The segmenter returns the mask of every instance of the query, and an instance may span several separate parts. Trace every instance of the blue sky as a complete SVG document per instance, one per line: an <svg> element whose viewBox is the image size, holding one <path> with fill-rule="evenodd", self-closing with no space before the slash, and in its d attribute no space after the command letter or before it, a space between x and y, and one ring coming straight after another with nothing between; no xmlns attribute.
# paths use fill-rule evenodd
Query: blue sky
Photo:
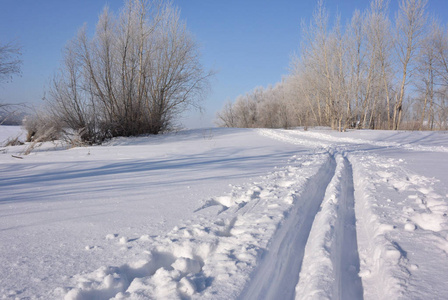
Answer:
<svg viewBox="0 0 448 300"><path fill-rule="evenodd" d="M174 4L181 8L181 15L201 46L203 65L218 72L211 81L211 90L203 104L205 110L203 114L189 112L182 122L189 127L211 126L216 112L221 108L227 100L233 100L239 95L247 92L258 86L266 86L280 81L283 75L287 75L291 55L299 48L301 31L300 26L301 20L309 21L317 1L282 0L173 0ZM15 77L12 82L0 85L0 100L9 103L28 103L36 106L40 105L50 78L60 64L62 50L67 41L72 38L80 27L85 23L92 30L104 5L108 4L113 11L118 11L123 5L123 0L0 0L0 42L17 41L23 48L23 73L21 77ZM369 6L370 0L326 0L325 4L331 14L340 13L343 21L350 17L355 9L363 10ZM429 11L434 13L446 23L448 16L448 0L429 0ZM390 0L391 11L396 11L397 0Z"/></svg>

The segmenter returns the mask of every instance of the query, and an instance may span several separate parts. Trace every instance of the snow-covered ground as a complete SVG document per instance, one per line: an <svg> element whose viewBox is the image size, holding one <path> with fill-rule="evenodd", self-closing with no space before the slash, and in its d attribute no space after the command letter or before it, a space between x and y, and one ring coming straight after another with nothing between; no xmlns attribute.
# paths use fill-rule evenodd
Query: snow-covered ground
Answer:
<svg viewBox="0 0 448 300"><path fill-rule="evenodd" d="M13 299L340 299L447 299L448 292L448 134L443 132L352 131L341 133L325 130L214 129L183 131L162 136L116 139L102 146L65 149L59 144L46 143L27 156L22 155L26 145L0 149L0 298ZM0 126L0 142L19 132L19 128Z"/></svg>

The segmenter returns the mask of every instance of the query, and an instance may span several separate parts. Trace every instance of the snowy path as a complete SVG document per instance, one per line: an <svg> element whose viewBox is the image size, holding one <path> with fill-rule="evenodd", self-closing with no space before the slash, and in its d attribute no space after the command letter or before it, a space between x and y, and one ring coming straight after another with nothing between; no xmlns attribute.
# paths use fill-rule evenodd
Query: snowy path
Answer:
<svg viewBox="0 0 448 300"><path fill-rule="evenodd" d="M438 274L444 277L448 276L448 264L446 264L448 235L448 215L447 194L442 191L438 194L434 189L436 180L410 172L402 167L403 160L377 156L378 149L388 148L388 153L395 151L400 154L403 148L412 151L446 152L446 146L427 146L407 144L389 143L349 138L338 139L323 133L261 130L261 134L299 145L318 146L337 153L348 153L344 159L345 167L340 176L341 188L336 187L340 184L335 177L327 188L327 194L334 199L333 204L340 204L340 211L324 200L309 235L299 280L296 290L296 298L356 299L364 298L368 299L409 298L428 298L435 294L442 298L447 296L447 290L443 280L435 280L436 288L428 290L428 274ZM432 259L430 263L419 254L426 252ZM347 226L345 232L341 231L341 226L344 222ZM338 163L336 170L337 175L342 164ZM357 212L354 216L353 206ZM344 246L339 245L342 240ZM362 281L357 275L358 271ZM337 237L342 234L343 238Z"/></svg>
<svg viewBox="0 0 448 300"><path fill-rule="evenodd" d="M340 261L336 258L334 261L338 275L336 275L337 281L339 299L362 299L363 295L362 283L358 274L360 269L356 229L355 202L353 180L353 171L351 165L347 159L344 159L345 169L344 167L345 174L343 174L341 200L341 209L337 227L342 237L339 238L338 249L336 252L339 253Z"/></svg>
<svg viewBox="0 0 448 300"><path fill-rule="evenodd" d="M350 163L341 154L336 155L337 166L335 174L327 188L321 208L311 231L309 241L306 247L306 255L303 264L303 270L300 275L300 280L296 288L296 299L303 299L316 297L330 299L362 299L363 295L362 283L358 275L359 269L359 259L357 247L356 228L356 222L354 210L354 200L353 177Z"/></svg>
<svg viewBox="0 0 448 300"><path fill-rule="evenodd" d="M198 197L202 201L188 202L188 206L167 206L163 214L169 214L169 208L177 208L169 224L176 224L172 230L153 234L142 229L132 236L110 231L101 247L85 247L91 258L113 256L120 264L88 268L88 261L83 262L81 273L61 273L63 283L49 292L32 295L40 299L305 299L448 299L446 280L448 273L448 181L444 171L431 171L421 167L422 161L443 166L447 164L448 141L436 144L414 135L399 142L380 140L390 132L370 138L363 131L354 136L343 136L327 131L306 132L295 130L264 130L230 131L234 136L226 137L224 130L212 139L198 139L211 148L203 153L197 150L198 138L190 145L197 164L191 164L191 158L185 154L182 167L177 167L177 160L169 165L170 177L162 177L163 169L152 168L156 159L146 160L144 143L136 154L142 156L142 163L134 165L140 169L140 175L131 178L135 183L135 192L140 191L145 182L156 182L152 189L146 188L145 193L150 194L158 190L158 197L167 201L180 195L194 183L190 176L206 181L210 166L219 163L213 174L218 179L224 171L231 175L244 169L248 177L253 173L250 168L269 165L250 180L242 182L243 176L237 177L225 193L221 183L229 180L225 176L213 186L213 196ZM116 171L104 176L99 172L91 175L93 185L114 178L117 184L123 180ZM247 154L227 148L226 142L237 139L240 146L247 138L261 146L241 147ZM157 187L160 180L175 179L179 186L167 185L165 191ZM185 150L192 133L181 143L173 142L179 149L173 159ZM7 298L20 297L20 291L7 294L0 287L0 296ZM152 214L146 219L143 209L141 222L146 223L157 216L152 206ZM0 185L18 187L11 178L5 178ZM117 150L118 148L92 148L92 153ZM161 142L159 148L152 146L166 156L167 147ZM74 185L89 186L74 177ZM67 209L67 204L57 202L62 212ZM65 159L62 154L57 157L62 167ZM149 200L145 196L137 205L141 206ZM188 213L187 218L179 220L183 210ZM438 178L425 176L421 174L436 174ZM19 167L31 166L21 161ZM60 187L52 180L55 191ZM127 168L124 174L134 175ZM261 148L266 154L258 155Z"/></svg>
<svg viewBox="0 0 448 300"><path fill-rule="evenodd" d="M404 161L369 154L374 149L385 148L400 151L404 148L410 151L421 151L446 152L447 147L441 146L437 147L394 143L387 143L356 139L338 139L322 133L307 133L296 131L279 131L261 130L261 134L277 139L300 145L313 145L342 154L348 151L347 158L336 155L337 166L335 175L327 188L326 195L309 234L298 284L296 288L296 299L381 299L399 298L401 299L434 297L445 298L448 292L443 279L434 281L437 287L428 289L428 274L438 274L444 278L448 275L448 266L446 259L448 252L448 205L443 190L439 195L432 186L438 181L408 171L399 166ZM429 262L419 254L425 251L433 259ZM355 173L352 168L352 162L356 167Z"/></svg>
<svg viewBox="0 0 448 300"><path fill-rule="evenodd" d="M359 275L359 259L358 255L355 222L353 180L351 166L347 159L338 154L329 156L328 162L322 166L318 173L310 179L300 197L304 205L295 205L284 224L276 233L269 247L269 251L266 256L262 257L253 277L248 285L241 295L241 299L292 299L296 296L297 300L312 297L335 299L362 299L362 284Z"/></svg>
<svg viewBox="0 0 448 300"><path fill-rule="evenodd" d="M312 178L310 178L307 184L304 188L304 192L300 196L300 204L296 204L288 215L287 219L276 233L269 247L269 250L265 256L260 258L260 262L255 273L248 286L241 296L242 299L293 299L295 292L295 286L298 280L305 251L305 246L316 215L324 198L325 192L325 187L329 184L331 179L334 175L335 167L335 161L333 156L329 155L328 160Z"/></svg>

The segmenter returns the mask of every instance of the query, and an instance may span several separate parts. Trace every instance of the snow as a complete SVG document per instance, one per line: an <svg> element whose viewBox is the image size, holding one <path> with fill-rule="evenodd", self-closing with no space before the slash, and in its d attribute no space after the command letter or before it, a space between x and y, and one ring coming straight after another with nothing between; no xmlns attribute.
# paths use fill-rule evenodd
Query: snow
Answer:
<svg viewBox="0 0 448 300"><path fill-rule="evenodd" d="M182 131L160 136L115 139L102 146L67 148L61 143L44 143L28 156L22 154L27 145L0 148L0 298L11 299L349 299L442 299L448 297L448 172L448 134L444 132L351 131L340 133L321 128L307 130L233 129L214 128ZM13 136L24 136L20 128L0 126L0 141Z"/></svg>

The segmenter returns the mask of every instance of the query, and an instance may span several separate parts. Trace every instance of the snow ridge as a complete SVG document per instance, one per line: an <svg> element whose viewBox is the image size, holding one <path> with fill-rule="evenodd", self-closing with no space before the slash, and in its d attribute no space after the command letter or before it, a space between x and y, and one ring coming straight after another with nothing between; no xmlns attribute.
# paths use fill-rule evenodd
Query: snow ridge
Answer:
<svg viewBox="0 0 448 300"><path fill-rule="evenodd" d="M386 224L382 224L371 206L374 201L375 189L371 179L366 174L360 163L356 158L351 158L355 161L354 168L355 188L355 196L357 200L358 225L360 229L360 242L363 250L361 253L361 267L360 275L366 283L364 294L366 298L388 299L402 295L410 274L406 266L406 258L403 254L400 247L389 238L388 232L394 229L393 225Z"/></svg>

